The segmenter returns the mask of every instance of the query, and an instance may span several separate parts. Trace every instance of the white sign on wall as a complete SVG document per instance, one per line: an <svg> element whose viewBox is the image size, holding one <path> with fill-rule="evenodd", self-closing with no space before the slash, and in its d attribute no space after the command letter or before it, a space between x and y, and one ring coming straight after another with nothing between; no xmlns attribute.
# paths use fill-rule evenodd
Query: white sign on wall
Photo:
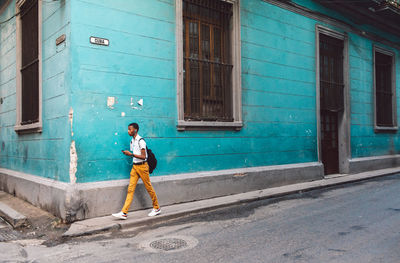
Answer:
<svg viewBox="0 0 400 263"><path fill-rule="evenodd" d="M107 39L95 37L90 37L90 43L98 45L109 46L109 40Z"/></svg>

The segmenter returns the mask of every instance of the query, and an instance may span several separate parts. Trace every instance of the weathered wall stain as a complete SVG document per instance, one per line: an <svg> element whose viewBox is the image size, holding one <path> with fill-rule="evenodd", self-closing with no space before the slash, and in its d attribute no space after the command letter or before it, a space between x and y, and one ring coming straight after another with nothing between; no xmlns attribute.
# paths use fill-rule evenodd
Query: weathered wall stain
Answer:
<svg viewBox="0 0 400 263"><path fill-rule="evenodd" d="M73 129L73 109L71 106L69 113L69 120L70 124L71 136L74 136Z"/></svg>
<svg viewBox="0 0 400 263"><path fill-rule="evenodd" d="M81 219L85 218L85 215L88 213L89 209L87 204L82 195L81 191L78 190L78 187L76 183L75 185L71 185L67 190L66 192L65 203L64 203L66 211L64 212L66 213L65 217L65 221L69 223Z"/></svg>
<svg viewBox="0 0 400 263"><path fill-rule="evenodd" d="M116 102L116 98L114 97L107 97L107 107L110 109L114 109L114 105Z"/></svg>
<svg viewBox="0 0 400 263"><path fill-rule="evenodd" d="M76 141L72 141L71 143L70 150L70 169L69 167L70 182L71 184L75 184L76 182L76 176L78 160L78 156L76 151L75 142Z"/></svg>
<svg viewBox="0 0 400 263"><path fill-rule="evenodd" d="M23 151L23 163L26 163L28 158L28 147L26 146L24 146Z"/></svg>

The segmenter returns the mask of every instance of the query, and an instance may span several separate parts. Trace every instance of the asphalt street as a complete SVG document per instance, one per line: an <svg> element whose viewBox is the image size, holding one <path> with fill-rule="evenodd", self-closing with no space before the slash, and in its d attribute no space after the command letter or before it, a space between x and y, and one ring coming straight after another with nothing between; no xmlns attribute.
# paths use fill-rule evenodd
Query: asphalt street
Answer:
<svg viewBox="0 0 400 263"><path fill-rule="evenodd" d="M0 242L0 262L169 262L347 262L400 262L400 175L382 177L378 179L293 195L282 198L265 200L238 205L201 214L196 214L170 222L142 228L119 230L87 237L75 238L52 243L43 243L36 239L29 239Z"/></svg>

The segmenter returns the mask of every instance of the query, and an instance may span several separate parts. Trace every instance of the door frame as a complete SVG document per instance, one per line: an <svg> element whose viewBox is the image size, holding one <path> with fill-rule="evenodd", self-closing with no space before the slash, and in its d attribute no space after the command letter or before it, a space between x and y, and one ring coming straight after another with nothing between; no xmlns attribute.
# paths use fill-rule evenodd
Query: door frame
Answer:
<svg viewBox="0 0 400 263"><path fill-rule="evenodd" d="M340 174L345 174L349 173L349 160L351 155L350 140L350 100L349 59L348 37L346 33L342 33L320 25L316 25L316 67L316 108L317 130L318 161L323 165L322 160L321 124L320 101L320 54L319 50L320 34L322 34L342 40L344 44L343 53L343 71L344 89L343 93L344 105L344 109L342 114L338 116L338 137L339 171Z"/></svg>

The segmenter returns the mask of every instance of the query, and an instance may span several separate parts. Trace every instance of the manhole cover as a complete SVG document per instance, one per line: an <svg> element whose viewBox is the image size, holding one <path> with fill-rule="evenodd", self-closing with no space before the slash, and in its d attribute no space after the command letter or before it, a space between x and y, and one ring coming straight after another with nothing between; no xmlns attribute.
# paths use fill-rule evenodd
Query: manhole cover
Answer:
<svg viewBox="0 0 400 263"><path fill-rule="evenodd" d="M150 247L161 250L167 251L185 248L189 245L187 243L185 240L176 238L165 238L167 239L162 239L154 241L150 243Z"/></svg>
<svg viewBox="0 0 400 263"><path fill-rule="evenodd" d="M181 251L183 250L190 249L196 246L198 243L197 239L187 236L177 236L173 235L175 236L168 236L160 238L150 240L142 241L139 245L141 248L154 253L164 252L168 253Z"/></svg>

